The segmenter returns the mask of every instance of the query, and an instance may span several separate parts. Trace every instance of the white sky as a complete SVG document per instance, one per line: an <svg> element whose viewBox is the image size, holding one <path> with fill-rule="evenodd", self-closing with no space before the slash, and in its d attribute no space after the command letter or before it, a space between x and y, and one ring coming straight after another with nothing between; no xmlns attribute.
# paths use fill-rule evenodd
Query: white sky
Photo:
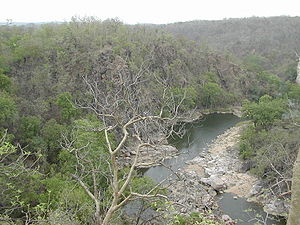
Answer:
<svg viewBox="0 0 300 225"><path fill-rule="evenodd" d="M5 22L7 19L11 19L15 22L39 22L62 21L69 21L72 16L94 16L100 19L113 18L117 17L123 22L132 24L139 23L153 23L157 24L200 19L212 20L216 19L261 16L278 16L283 15L296 16L300 16L300 0L179 0L87 0L0 0L0 21Z"/></svg>

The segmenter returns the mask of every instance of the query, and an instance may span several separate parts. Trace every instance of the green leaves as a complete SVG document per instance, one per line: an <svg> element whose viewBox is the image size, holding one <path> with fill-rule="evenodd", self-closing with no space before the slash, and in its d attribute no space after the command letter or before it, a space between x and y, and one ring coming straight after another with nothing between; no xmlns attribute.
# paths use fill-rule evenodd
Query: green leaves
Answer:
<svg viewBox="0 0 300 225"><path fill-rule="evenodd" d="M170 92L171 92L174 97L175 103L176 104L180 104L182 100L181 110L185 111L190 110L196 107L197 97L197 93L195 89L196 88L190 87L183 88L175 87L177 88L172 88Z"/></svg>
<svg viewBox="0 0 300 225"><path fill-rule="evenodd" d="M56 104L60 107L61 111L62 120L69 121L79 115L79 109L74 105L72 97L70 93L68 92L66 92L58 95L56 100Z"/></svg>
<svg viewBox="0 0 300 225"><path fill-rule="evenodd" d="M8 123L13 121L16 117L18 113L17 112L17 107L15 102L14 99L5 92L0 92L0 125L7 125Z"/></svg>
<svg viewBox="0 0 300 225"><path fill-rule="evenodd" d="M51 120L47 121L41 131L41 135L45 142L47 146L47 153L46 151L47 156L47 160L51 163L57 163L57 157L61 149L61 146L60 146L62 138L62 134L66 131L66 127L63 125L57 123L55 119L49 119Z"/></svg>
<svg viewBox="0 0 300 225"><path fill-rule="evenodd" d="M6 91L4 92L10 93L11 92L11 88L12 84L11 79L5 75L0 73L0 91Z"/></svg>
<svg viewBox="0 0 300 225"><path fill-rule="evenodd" d="M26 140L27 139L31 139L34 137L39 135L39 133L41 126L41 119L36 116L25 116L27 117L22 117L20 120L20 134L22 135L22 139Z"/></svg>
<svg viewBox="0 0 300 225"><path fill-rule="evenodd" d="M0 143L0 156L13 153L16 152L16 147L10 143L8 142L3 142L5 143Z"/></svg>
<svg viewBox="0 0 300 225"><path fill-rule="evenodd" d="M295 84L288 84L288 91L287 96L288 94L289 99L291 99L299 103L300 103L300 86Z"/></svg>
<svg viewBox="0 0 300 225"><path fill-rule="evenodd" d="M205 106L206 107L212 108L214 107L223 106L231 102L234 97L235 96L231 95L224 90L222 88L219 84L212 82L207 82L201 87L200 94L200 98L201 104Z"/></svg>
<svg viewBox="0 0 300 225"><path fill-rule="evenodd" d="M260 127L266 129L268 129L276 120L281 119L282 115L286 112L286 103L287 102L282 99L272 99L272 97L267 95L263 95L260 99L258 103L251 103L248 101L244 102L242 111L244 112L243 116L248 119L251 119L256 127Z"/></svg>

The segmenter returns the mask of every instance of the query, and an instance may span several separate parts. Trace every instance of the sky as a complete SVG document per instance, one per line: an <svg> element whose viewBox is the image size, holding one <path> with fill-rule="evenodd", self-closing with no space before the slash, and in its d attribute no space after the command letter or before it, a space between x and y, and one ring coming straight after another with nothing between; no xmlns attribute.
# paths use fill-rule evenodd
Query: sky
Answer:
<svg viewBox="0 0 300 225"><path fill-rule="evenodd" d="M176 22L180 22L195 20L218 20L228 18L239 18L257 16L264 17L285 15L288 16L300 16L300 0L206 0L115 0L0 0L0 21L4 22L10 19L14 22L43 22L70 21L72 16L78 16L82 17L89 16L93 16L102 20L109 18L117 18L127 24L146 23L160 24Z"/></svg>

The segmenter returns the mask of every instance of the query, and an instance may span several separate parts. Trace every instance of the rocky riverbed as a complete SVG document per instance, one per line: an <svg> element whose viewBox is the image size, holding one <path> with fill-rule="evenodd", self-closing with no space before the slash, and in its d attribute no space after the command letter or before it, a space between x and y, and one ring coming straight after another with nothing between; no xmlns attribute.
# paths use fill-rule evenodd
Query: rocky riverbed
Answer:
<svg viewBox="0 0 300 225"><path fill-rule="evenodd" d="M174 202L178 203L178 207L180 212L200 211L204 209L213 209L218 207L214 199L218 192L222 192L224 191L233 193L241 197L246 197L250 192L257 179L249 174L240 172L243 163L239 160L236 145L240 134L241 126L237 126L228 130L223 134L217 137L217 139L209 146L207 151L201 153L198 157L186 162L186 166L180 169L176 172L176 176L172 176L168 183L170 192L170 199Z"/></svg>
<svg viewBox="0 0 300 225"><path fill-rule="evenodd" d="M136 167L139 168L147 168L155 166L160 165L162 164L164 160L172 158L179 154L179 150L176 148L172 146L168 145L156 145L153 147L143 147L141 148L139 153L137 165ZM131 165L137 153L134 148L129 151L124 150L122 151L123 155L120 160L120 164L123 166L127 166Z"/></svg>
<svg viewBox="0 0 300 225"><path fill-rule="evenodd" d="M243 162L239 159L238 152L238 141L241 131L245 125L238 125L229 129L225 132L217 137L213 143L203 152L198 156L191 160L186 162L186 166L175 172L175 176L169 178L167 187L170 191L170 200L174 202L179 212L183 213L195 211L200 211L204 209L213 209L217 208L215 197L218 193L228 192L233 194L238 197L247 198L252 201L264 204L265 211L272 214L280 215L287 211L288 207L285 203L280 202L271 198L271 196L267 199L261 197L267 195L263 190L262 182L250 173L245 171Z"/></svg>
<svg viewBox="0 0 300 225"><path fill-rule="evenodd" d="M218 136L216 140L209 146L207 153L203 153L199 156L190 161L187 162L187 166L183 169L189 173L195 173L202 178L199 179L204 183L211 186L217 191L223 191L232 193L240 197L249 197L251 193L252 188L258 180L256 178L248 173L242 172L243 164L239 158L238 153L238 148L237 143L243 126L236 126L229 129L224 133ZM193 170L194 167L198 167L198 170ZM199 173L200 170L203 173Z"/></svg>

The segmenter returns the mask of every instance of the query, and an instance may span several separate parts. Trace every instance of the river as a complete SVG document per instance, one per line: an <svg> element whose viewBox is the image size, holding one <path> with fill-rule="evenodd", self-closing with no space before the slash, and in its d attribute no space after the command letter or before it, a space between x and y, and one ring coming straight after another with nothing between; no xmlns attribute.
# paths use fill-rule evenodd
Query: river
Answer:
<svg viewBox="0 0 300 225"><path fill-rule="evenodd" d="M232 127L242 120L239 118L231 114L208 114L203 119L193 123L186 124L187 133L181 138L174 138L173 140L169 140L170 144L176 146L182 154L174 158L166 160L164 163L174 171L185 166L185 162L194 158L207 150L209 144L211 144L214 139L228 129ZM218 195L218 201L221 212L228 215L233 219L238 220L237 224L244 225L252 225L258 221L252 219L258 214L264 221L260 224L273 225L271 224L281 225L286 224L282 221L277 221L266 217L266 214L263 212L262 207L254 203L247 202L246 199L241 198L235 199L233 195L225 193L226 194ZM144 174L146 176L151 177L154 181L159 182L163 180L171 174L171 170L161 166L156 166L148 169Z"/></svg>

